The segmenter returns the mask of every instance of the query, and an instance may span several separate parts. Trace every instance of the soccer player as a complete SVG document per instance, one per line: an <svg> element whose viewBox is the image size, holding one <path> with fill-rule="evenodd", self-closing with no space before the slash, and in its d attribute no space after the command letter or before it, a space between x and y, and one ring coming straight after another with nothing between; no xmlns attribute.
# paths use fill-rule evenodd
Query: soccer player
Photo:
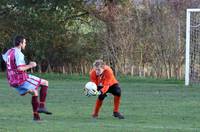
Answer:
<svg viewBox="0 0 200 132"><path fill-rule="evenodd" d="M36 121L41 121L39 113L52 114L52 113L47 110L45 106L46 98L48 87L48 81L37 77L33 75L27 73L26 70L36 67L36 62L31 62L28 64L25 63L24 56L21 50L24 50L26 46L26 39L22 36L16 36L15 40L14 41L14 47L10 49L4 54L2 55L5 62L6 62L7 68L7 75L8 83L9 83L11 87L15 88L21 96L23 96L27 94L31 94L32 96L32 102L33 116L33 120ZM40 95L38 100L38 88L41 87L40 90Z"/></svg>
<svg viewBox="0 0 200 132"><path fill-rule="evenodd" d="M98 95L98 97L96 101L95 107L92 116L93 118L97 118L98 116L99 111L102 105L104 99L107 95L105 94L110 93L114 96L114 103L113 116L120 119L124 119L124 117L119 111L120 102L121 94L121 89L118 82L115 77L111 68L107 65L106 66L102 60L96 60L93 64L93 68L90 72L90 80L96 84L98 88L98 92L99 91L96 95Z"/></svg>

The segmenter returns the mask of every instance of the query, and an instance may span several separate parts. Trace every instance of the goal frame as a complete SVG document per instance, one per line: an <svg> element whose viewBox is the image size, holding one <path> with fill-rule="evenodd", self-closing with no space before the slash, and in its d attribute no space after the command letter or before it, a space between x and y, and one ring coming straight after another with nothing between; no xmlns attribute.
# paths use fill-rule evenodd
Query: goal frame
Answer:
<svg viewBox="0 0 200 132"><path fill-rule="evenodd" d="M190 82L190 77L189 79L190 75L189 75L190 73L190 29L191 25L190 24L191 17L190 17L192 12L200 12L200 11L199 7L198 9L187 9L186 18L186 42L185 57L185 85L188 86Z"/></svg>

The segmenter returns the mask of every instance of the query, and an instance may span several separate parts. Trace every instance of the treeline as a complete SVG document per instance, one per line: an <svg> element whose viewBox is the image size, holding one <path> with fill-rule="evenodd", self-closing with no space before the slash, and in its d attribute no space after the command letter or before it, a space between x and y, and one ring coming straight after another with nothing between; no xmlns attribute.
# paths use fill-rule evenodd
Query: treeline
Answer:
<svg viewBox="0 0 200 132"><path fill-rule="evenodd" d="M116 74L161 77L174 78L183 78L184 74L184 61L186 8L196 8L200 6L200 2L197 0L123 0L49 0L42 1L36 0L0 0L0 48L3 53L8 48L12 47L12 39L17 35L24 35L28 40L27 49L25 53L27 61L32 60L36 61L39 65L33 71L40 72L57 72L69 74L77 73L82 74L88 73L94 60L100 58L105 60L107 64L113 68ZM1 60L1 71L5 70L3 62Z"/></svg>

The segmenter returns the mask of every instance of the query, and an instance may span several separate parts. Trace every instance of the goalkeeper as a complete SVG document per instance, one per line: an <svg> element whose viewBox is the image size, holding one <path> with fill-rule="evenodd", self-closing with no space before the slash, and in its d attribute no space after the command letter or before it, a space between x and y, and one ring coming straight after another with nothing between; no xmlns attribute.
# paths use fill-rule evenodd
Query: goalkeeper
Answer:
<svg viewBox="0 0 200 132"><path fill-rule="evenodd" d="M114 97L114 101L113 116L120 119L124 119L124 117L119 111L120 101L121 93L121 89L118 83L118 82L115 77L112 70L109 66L105 65L103 61L101 60L96 60L93 64L93 68L90 72L90 80L96 84L98 88L98 92L95 94L99 96L98 97L96 101L96 103L92 116L93 118L97 118L98 116L99 111L102 105L104 98L107 96L106 93L111 93Z"/></svg>

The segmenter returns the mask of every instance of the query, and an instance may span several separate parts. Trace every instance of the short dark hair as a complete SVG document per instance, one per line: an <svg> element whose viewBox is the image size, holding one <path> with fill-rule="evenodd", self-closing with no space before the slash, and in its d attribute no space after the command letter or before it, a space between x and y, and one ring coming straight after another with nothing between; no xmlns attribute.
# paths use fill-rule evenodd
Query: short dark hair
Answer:
<svg viewBox="0 0 200 132"><path fill-rule="evenodd" d="M16 36L14 42L14 46L19 46L20 44L21 43L22 43L25 38L26 37L20 36Z"/></svg>

